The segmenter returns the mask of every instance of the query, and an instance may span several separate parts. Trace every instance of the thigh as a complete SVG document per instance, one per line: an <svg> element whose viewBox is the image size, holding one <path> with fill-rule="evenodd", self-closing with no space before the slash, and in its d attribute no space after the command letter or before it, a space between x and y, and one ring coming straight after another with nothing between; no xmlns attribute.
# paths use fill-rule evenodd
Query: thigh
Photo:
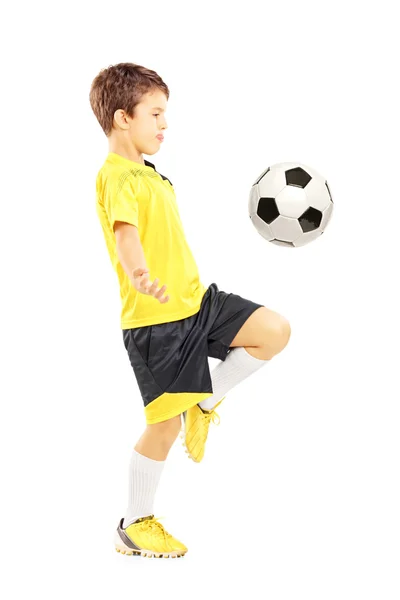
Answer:
<svg viewBox="0 0 400 600"><path fill-rule="evenodd" d="M264 305L243 297L237 294L225 292L217 288L216 284L212 284L210 296L210 300L208 304L208 314L211 325L206 332L208 344L208 356L219 359L224 361L231 348L232 343L240 330L247 321L258 309L265 308Z"/></svg>
<svg viewBox="0 0 400 600"><path fill-rule="evenodd" d="M162 388L157 382L149 367L150 346L151 332L151 326L146 326L137 328L122 330L123 336L123 340L139 389L143 402L145 408L148 405L163 392Z"/></svg>
<svg viewBox="0 0 400 600"><path fill-rule="evenodd" d="M152 422L157 422L181 413L189 407L212 395L212 389L211 378L207 356L207 340L204 335L196 325L196 315L181 320L132 329L124 330L124 343L128 353L145 406L145 413L151 416Z"/></svg>
<svg viewBox="0 0 400 600"><path fill-rule="evenodd" d="M251 314L247 320L244 323L231 343L231 347L258 347L264 344L267 336L278 329L282 320L282 316L277 312L262 306L260 309Z"/></svg>
<svg viewBox="0 0 400 600"><path fill-rule="evenodd" d="M145 406L164 393L168 391L178 375L182 362L187 354L191 353L191 344L193 344L193 338L190 334L193 328L190 318L176 321L130 329L124 332L124 341L143 399Z"/></svg>

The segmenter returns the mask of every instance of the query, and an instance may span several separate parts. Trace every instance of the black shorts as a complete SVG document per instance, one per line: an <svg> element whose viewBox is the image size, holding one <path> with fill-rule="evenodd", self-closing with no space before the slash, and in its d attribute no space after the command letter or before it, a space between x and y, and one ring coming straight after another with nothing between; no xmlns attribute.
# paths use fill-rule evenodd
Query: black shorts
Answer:
<svg viewBox="0 0 400 600"><path fill-rule="evenodd" d="M123 340L143 399L146 422L150 424L164 421L180 414L192 406L211 396L213 392L208 357L225 360L230 350L230 345L243 324L256 309L264 306L235 294L218 290L216 283L212 283L207 289L202 299L199 311L193 315L180 320L130 329L123 329Z"/></svg>

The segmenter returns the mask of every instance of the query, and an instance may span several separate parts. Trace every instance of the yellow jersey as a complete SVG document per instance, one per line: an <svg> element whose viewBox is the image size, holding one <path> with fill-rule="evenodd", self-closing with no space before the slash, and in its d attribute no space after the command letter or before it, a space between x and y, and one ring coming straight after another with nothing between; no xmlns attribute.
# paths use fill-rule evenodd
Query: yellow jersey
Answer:
<svg viewBox="0 0 400 600"><path fill-rule="evenodd" d="M134 328L179 320L191 316L199 311L203 296L207 289L200 280L197 266L185 236L176 200L174 188L169 179L157 172L154 164L145 160L145 165L134 162L111 151L97 175L96 182L96 209L112 265L117 275L119 284L121 304L120 324L122 329ZM119 261L116 246L115 234L113 229L115 221L122 221L136 226L144 252L150 282L159 277L159 287L165 284L167 288L165 294L170 296L168 302L162 304L155 298L137 291Z"/></svg>

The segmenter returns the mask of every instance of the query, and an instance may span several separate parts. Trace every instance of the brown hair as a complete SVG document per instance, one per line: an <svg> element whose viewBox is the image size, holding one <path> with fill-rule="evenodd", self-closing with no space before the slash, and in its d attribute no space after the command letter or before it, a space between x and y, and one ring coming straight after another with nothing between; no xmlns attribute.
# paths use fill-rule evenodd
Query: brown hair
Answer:
<svg viewBox="0 0 400 600"><path fill-rule="evenodd" d="M107 137L112 133L113 122L115 110L122 109L133 119L135 107L140 103L143 95L153 90L158 89L165 93L168 101L170 93L169 89L159 75L154 71L133 63L120 63L101 70L92 82L89 97L91 107L99 123Z"/></svg>

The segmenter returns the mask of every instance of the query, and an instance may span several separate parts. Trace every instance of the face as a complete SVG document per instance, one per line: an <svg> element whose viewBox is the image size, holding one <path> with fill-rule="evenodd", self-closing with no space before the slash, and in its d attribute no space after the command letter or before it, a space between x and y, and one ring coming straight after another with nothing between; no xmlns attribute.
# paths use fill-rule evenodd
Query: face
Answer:
<svg viewBox="0 0 400 600"><path fill-rule="evenodd" d="M130 125L129 132L129 136L136 146L138 151L146 154L151 155L158 151L162 143L156 136L161 134L165 136L165 132L167 125L165 114L167 107L167 99L164 93L160 90L156 90L148 93L143 96L142 100L135 108L135 117L129 120Z"/></svg>

